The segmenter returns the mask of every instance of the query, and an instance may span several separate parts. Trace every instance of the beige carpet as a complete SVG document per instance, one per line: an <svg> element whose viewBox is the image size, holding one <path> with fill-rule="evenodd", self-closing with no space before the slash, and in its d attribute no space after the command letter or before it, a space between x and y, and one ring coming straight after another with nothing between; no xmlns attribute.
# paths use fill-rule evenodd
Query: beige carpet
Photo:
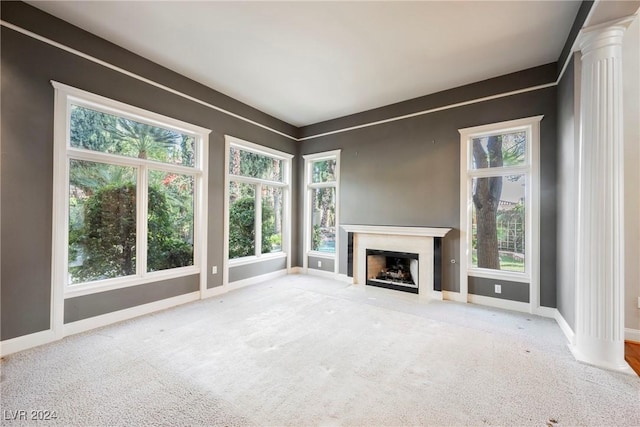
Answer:
<svg viewBox="0 0 640 427"><path fill-rule="evenodd" d="M54 422L33 422L39 425L285 425L290 426L329 425L382 426L419 425L531 425L640 426L640 378L590 367L574 360L555 321L534 316L450 302L419 302L416 296L383 289L354 286L308 276L290 276L97 330L7 357L2 363L1 400L4 426L25 424L6 420L7 410L53 410L59 418Z"/></svg>

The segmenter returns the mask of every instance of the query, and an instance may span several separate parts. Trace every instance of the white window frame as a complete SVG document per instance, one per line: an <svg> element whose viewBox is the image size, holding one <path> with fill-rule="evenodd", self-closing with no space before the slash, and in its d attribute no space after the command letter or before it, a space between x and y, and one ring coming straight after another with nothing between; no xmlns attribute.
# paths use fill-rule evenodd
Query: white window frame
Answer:
<svg viewBox="0 0 640 427"><path fill-rule="evenodd" d="M196 274L200 275L200 290L206 289L206 274L200 274L206 270L206 266L207 204L208 138L210 130L126 104L57 82L51 81L55 91L54 135L53 220L52 286L54 297L55 325L61 325L64 299L102 292ZM77 284L68 284L69 163L73 159L89 161L137 168L136 188L137 194L136 275L101 280ZM194 137L196 164L192 167L173 165L150 160L98 152L70 146L70 117L72 104L144 123L169 129ZM186 174L194 177L194 265L151 272L146 272L147 244L147 173L149 169Z"/></svg>
<svg viewBox="0 0 640 427"><path fill-rule="evenodd" d="M340 158L341 150L330 151L304 155L304 181L305 185L304 202L304 219L303 223L304 229L304 251L303 268L304 272L308 272L309 262L309 257L329 259L334 260L334 273L338 275L338 264L340 247L339 243L340 207ZM335 253L330 253L315 251L311 249L312 240L311 229L311 191L320 188L335 188L335 196L336 204L335 208L336 216ZM312 163L326 160L336 160L335 180L331 181L315 183L312 182Z"/></svg>
<svg viewBox="0 0 640 427"><path fill-rule="evenodd" d="M539 224L540 220L539 211L540 202L539 197L540 176L539 171L540 122L544 116L536 116L463 129L459 129L460 135L460 271L460 292L462 301L468 301L468 276L524 283L529 283L529 311L533 312L539 308ZM525 270L523 273L472 267L472 182L474 178L501 176L511 175L525 175ZM473 169L471 149L473 138L513 132L527 131L527 143L525 155L525 163L521 165L479 169Z"/></svg>
<svg viewBox="0 0 640 427"><path fill-rule="evenodd" d="M281 258L286 258L287 270L291 269L291 189L292 161L293 155L240 139L229 135L225 135L225 171L224 212L225 217L224 230L224 251L223 258L225 274L223 280L223 286L228 285L229 267L251 264ZM254 255L232 259L229 259L229 217L230 197L229 186L232 181L256 185L255 210L256 220L261 221L262 213L262 198L261 191L263 185L281 188L283 192L282 221L282 249L280 252L261 254L262 228L257 226L255 236L256 242ZM235 148L283 161L282 173L283 178L282 182L256 178L232 175L229 170L230 148Z"/></svg>

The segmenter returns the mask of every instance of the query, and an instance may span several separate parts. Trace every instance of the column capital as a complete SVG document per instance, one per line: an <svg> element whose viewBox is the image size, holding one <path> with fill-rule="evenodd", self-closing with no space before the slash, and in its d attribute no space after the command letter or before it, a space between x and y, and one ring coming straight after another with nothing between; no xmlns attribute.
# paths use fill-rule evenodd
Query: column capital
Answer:
<svg viewBox="0 0 640 427"><path fill-rule="evenodd" d="M638 15L632 15L595 25L583 28L577 38L577 46L584 55L598 49L610 46L620 46L622 43L622 39L625 31Z"/></svg>

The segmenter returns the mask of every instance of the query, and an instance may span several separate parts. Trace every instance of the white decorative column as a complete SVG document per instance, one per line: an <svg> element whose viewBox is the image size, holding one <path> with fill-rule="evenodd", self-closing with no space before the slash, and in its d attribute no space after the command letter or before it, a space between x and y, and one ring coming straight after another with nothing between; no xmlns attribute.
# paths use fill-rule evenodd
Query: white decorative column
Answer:
<svg viewBox="0 0 640 427"><path fill-rule="evenodd" d="M578 185L578 205L576 281L576 319L575 346L571 349L578 360L605 368L621 370L629 369L624 359L624 206L622 83L622 41L625 30L631 18L584 29L578 40L582 56L580 103L580 135Z"/></svg>

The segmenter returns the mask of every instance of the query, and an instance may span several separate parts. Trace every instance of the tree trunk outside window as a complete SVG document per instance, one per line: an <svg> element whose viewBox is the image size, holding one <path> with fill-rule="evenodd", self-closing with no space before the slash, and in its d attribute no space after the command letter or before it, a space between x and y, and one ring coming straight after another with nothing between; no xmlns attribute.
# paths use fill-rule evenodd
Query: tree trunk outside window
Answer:
<svg viewBox="0 0 640 427"><path fill-rule="evenodd" d="M473 202L476 209L477 239L477 260L479 268L500 269L500 261L498 248L497 227L497 213L502 191L502 177L484 177L476 179L476 184L473 195ZM477 169L503 166L502 149L502 139L501 135L487 137L487 152L483 147L480 139L473 139L473 156Z"/></svg>

